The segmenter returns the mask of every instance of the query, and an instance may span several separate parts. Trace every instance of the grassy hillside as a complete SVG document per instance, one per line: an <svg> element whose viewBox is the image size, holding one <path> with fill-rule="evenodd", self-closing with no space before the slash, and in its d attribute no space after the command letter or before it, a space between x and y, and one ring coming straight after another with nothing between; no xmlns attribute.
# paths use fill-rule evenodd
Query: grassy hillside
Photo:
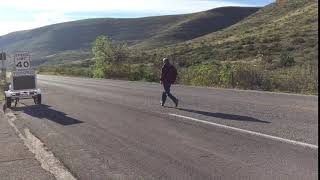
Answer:
<svg viewBox="0 0 320 180"><path fill-rule="evenodd" d="M221 31L215 32L189 41L159 49L150 51L150 58L155 54L168 54L174 62L181 70L180 82L186 84L212 86L234 87L248 89L257 89L316 94L318 93L318 0L290 0L277 3L271 4L262 9L240 22Z"/></svg>
<svg viewBox="0 0 320 180"><path fill-rule="evenodd" d="M213 61L255 61L260 60L276 62L280 60L280 54L286 52L295 58L296 62L301 62L318 63L318 1L310 0L293 0L280 5L276 3L268 6L262 9L253 15L238 23L222 31L211 33L191 41L170 47L176 55L177 59L181 65L188 65L196 62Z"/></svg>
<svg viewBox="0 0 320 180"><path fill-rule="evenodd" d="M126 19L112 19L108 18L96 19L91 19L57 24L31 30L12 33L4 36L0 36L0 48L10 52L18 50L26 50L32 52L37 64L46 63L53 64L48 61L60 62L61 57L65 57L64 61L71 61L75 58L88 58L88 51L90 51L91 43L100 35L108 35L112 40L117 41L125 42L131 45L136 45L140 47L158 47L164 44L168 44L180 42L202 36L209 33L220 30L239 21L244 18L257 11L259 8L231 7L229 8L222 8L214 9L209 11L191 14L166 16Z"/></svg>
<svg viewBox="0 0 320 180"><path fill-rule="evenodd" d="M194 14L185 19L174 24L168 28L162 29L161 32L142 42L133 47L137 48L150 49L154 48L186 41L214 32L221 30L240 21L244 18L254 13L260 9L258 8L250 8L242 7L244 8L236 7L224 7Z"/></svg>

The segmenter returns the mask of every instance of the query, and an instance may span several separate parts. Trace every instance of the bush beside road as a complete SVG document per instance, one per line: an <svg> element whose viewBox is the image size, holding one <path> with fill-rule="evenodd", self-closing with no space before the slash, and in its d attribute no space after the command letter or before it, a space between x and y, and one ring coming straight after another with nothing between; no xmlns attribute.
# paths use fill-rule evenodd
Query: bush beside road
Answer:
<svg viewBox="0 0 320 180"><path fill-rule="evenodd" d="M266 65L261 63L246 63L240 62L232 63L228 63L198 65L185 68L179 68L178 84L187 85L213 87L232 88L252 90L259 90L277 92L284 92L306 94L318 95L318 69L311 66L306 65L303 67L296 66L268 71ZM133 65L128 64L116 65L107 65L99 78L128 80L135 81L159 82L159 71L160 67L158 68L141 64ZM91 67L86 67L51 66L53 67L40 67L38 72L41 74L71 76L94 77Z"/></svg>

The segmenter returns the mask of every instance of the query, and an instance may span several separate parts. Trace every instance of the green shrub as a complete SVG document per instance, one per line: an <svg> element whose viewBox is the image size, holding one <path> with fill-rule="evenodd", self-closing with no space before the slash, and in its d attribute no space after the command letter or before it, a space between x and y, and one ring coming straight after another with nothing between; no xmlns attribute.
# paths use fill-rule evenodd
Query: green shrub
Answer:
<svg viewBox="0 0 320 180"><path fill-rule="evenodd" d="M150 82L159 82L160 76L158 72L157 74L157 70L150 68L152 67L148 67L146 68L144 74L145 72L143 80Z"/></svg>
<svg viewBox="0 0 320 180"><path fill-rule="evenodd" d="M302 93L309 94L317 94L318 92L318 68L313 66L307 65L305 65L301 67L297 66L291 68L278 70L278 71L273 72L272 78L273 84L273 90L288 92Z"/></svg>
<svg viewBox="0 0 320 180"><path fill-rule="evenodd" d="M280 67L290 67L294 65L295 63L294 57L290 56L287 52L282 52L280 56Z"/></svg>
<svg viewBox="0 0 320 180"><path fill-rule="evenodd" d="M223 87L232 87L233 84L232 71L233 68L231 63L227 62L229 63L223 63L219 72L220 81L220 85Z"/></svg>
<svg viewBox="0 0 320 180"><path fill-rule="evenodd" d="M233 65L232 75L233 79L233 86L244 89L255 89L266 90L270 90L272 85L269 74L265 71L260 68L260 67L247 63L238 63Z"/></svg>
<svg viewBox="0 0 320 180"><path fill-rule="evenodd" d="M192 71L192 76L194 77L190 80L190 84L192 85L201 86L211 86L218 85L220 81L218 67L211 65L198 65L200 66L196 66Z"/></svg>

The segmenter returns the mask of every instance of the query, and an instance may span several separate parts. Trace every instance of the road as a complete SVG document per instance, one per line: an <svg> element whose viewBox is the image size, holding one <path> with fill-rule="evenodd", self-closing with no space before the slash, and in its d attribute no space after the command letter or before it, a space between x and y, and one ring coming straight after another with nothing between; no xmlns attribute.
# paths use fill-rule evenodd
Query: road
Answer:
<svg viewBox="0 0 320 180"><path fill-rule="evenodd" d="M32 133L42 141L77 179L203 179L318 179L318 97L276 93L179 86L173 86L172 91L180 100L179 108L173 108L173 103L168 100L167 107L160 107L161 85L154 83L132 82L112 80L98 80L82 78L63 77L39 75L38 82L43 92L43 106L33 106L33 101L23 101L15 108L11 108L18 118L16 122L17 128L29 128Z"/></svg>

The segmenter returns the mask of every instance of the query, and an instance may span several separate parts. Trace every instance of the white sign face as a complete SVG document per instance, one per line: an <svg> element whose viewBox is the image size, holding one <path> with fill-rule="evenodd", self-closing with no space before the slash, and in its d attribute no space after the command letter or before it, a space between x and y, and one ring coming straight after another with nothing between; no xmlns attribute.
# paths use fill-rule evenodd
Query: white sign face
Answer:
<svg viewBox="0 0 320 180"><path fill-rule="evenodd" d="M27 52L19 52L15 54L14 59L16 70L22 70L29 69L31 66L31 62L30 64L31 57L29 53Z"/></svg>

